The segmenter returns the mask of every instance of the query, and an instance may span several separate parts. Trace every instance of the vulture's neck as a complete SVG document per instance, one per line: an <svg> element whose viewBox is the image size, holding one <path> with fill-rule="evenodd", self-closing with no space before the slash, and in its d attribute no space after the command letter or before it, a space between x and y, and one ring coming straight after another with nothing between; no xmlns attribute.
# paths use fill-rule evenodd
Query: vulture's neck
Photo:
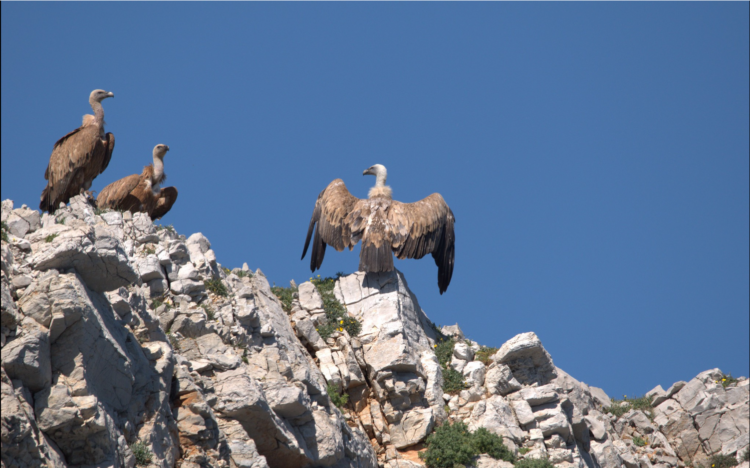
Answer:
<svg viewBox="0 0 750 468"><path fill-rule="evenodd" d="M164 174L164 164L162 159L154 155L153 160L153 164L154 168L153 179L154 186L156 186L160 183L161 179Z"/></svg>
<svg viewBox="0 0 750 468"><path fill-rule="evenodd" d="M93 100L89 102L91 106L94 111L94 116L95 122L99 127L103 129L104 125L104 113L103 108L100 102Z"/></svg>

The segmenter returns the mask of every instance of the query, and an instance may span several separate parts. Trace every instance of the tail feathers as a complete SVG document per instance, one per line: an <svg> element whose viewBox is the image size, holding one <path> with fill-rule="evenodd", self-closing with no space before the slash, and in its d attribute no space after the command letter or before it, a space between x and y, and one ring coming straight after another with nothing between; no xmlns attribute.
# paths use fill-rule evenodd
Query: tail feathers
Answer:
<svg viewBox="0 0 750 468"><path fill-rule="evenodd" d="M379 247L372 243L363 243L360 252L360 257L359 270L367 272L385 272L394 270L393 257L390 246L385 242Z"/></svg>

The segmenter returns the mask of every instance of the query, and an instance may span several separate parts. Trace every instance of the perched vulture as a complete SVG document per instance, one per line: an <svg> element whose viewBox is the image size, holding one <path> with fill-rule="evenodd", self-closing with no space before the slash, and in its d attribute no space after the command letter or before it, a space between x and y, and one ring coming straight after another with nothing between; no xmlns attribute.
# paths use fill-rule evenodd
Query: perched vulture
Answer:
<svg viewBox="0 0 750 468"><path fill-rule="evenodd" d="M71 197L75 196L89 189L93 180L106 169L110 161L115 142L112 133L104 133L104 113L101 102L105 98L114 97L114 93L101 90L95 90L90 93L89 103L94 111L94 115L84 115L81 127L65 135L54 144L48 167L45 173L45 178L48 182L41 196L40 207L42 211L55 212L61 203L67 203Z"/></svg>
<svg viewBox="0 0 750 468"><path fill-rule="evenodd" d="M163 159L169 149L167 145L159 144L153 148L153 164L145 166L141 174L134 174L114 182L105 187L99 194L97 198L97 208L107 208L137 212L147 212L152 219L161 218L170 210L176 199L178 194L175 187L160 188L160 184L166 180Z"/></svg>
<svg viewBox="0 0 750 468"><path fill-rule="evenodd" d="M302 256L304 258L312 238L311 270L315 271L322 265L327 244L340 251L347 247L351 250L357 242L362 241L359 270L367 272L381 272L394 270L392 251L398 259L419 258L431 253L438 268L438 284L441 295L446 290L451 280L454 264L455 242L454 229L455 217L440 194L435 193L422 200L412 203L403 203L393 200L391 188L385 185L387 173L385 166L377 164L364 171L363 175L376 175L376 185L369 190L368 199L360 199L350 194L342 180L337 179L330 183L318 196L309 226Z"/></svg>

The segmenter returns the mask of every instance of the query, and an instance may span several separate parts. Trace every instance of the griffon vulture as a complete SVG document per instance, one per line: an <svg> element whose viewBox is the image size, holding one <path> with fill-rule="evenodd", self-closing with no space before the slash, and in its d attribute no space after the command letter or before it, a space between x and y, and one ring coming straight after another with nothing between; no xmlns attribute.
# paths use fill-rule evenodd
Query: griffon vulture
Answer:
<svg viewBox="0 0 750 468"><path fill-rule="evenodd" d="M122 210L128 210L135 213L140 211L148 213L152 219L157 219L162 217L170 210L176 199L178 193L175 187L160 188L160 184L166 180L163 159L169 149L167 145L159 144L153 148L153 164L145 166L141 174L134 174L114 182L105 187L99 194L96 205L100 208L108 208Z"/></svg>
<svg viewBox="0 0 750 468"><path fill-rule="evenodd" d="M347 247L351 250L357 242L362 241L359 270L367 272L381 272L394 270L392 251L398 259L419 258L431 253L438 268L438 284L441 295L446 290L451 280L454 264L455 242L454 229L455 217L440 194L435 193L422 200L412 203L403 203L393 200L391 188L385 185L387 172L384 166L377 164L364 171L362 175L376 175L376 185L369 190L368 199L360 199L350 194L341 178L334 180L318 196L309 226L302 256L303 259L312 240L311 271L321 268L327 244L340 251Z"/></svg>
<svg viewBox="0 0 750 468"><path fill-rule="evenodd" d="M101 102L105 98L114 97L114 93L101 90L95 90L90 93L89 103L94 111L94 115L84 115L82 125L64 136L54 144L48 167L45 173L45 178L48 182L41 196L40 207L42 211L55 212L61 203L67 203L70 198L90 189L93 180L106 169L110 161L115 142L113 133L104 133L104 113Z"/></svg>

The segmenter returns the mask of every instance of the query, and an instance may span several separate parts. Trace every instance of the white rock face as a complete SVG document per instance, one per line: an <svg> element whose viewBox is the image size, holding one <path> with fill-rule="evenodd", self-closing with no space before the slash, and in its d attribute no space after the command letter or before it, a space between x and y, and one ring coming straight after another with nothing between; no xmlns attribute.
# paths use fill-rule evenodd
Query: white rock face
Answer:
<svg viewBox="0 0 750 468"><path fill-rule="evenodd" d="M161 468L236 467L253 468L342 467L422 467L406 453L448 418L504 436L504 444L519 458L546 458L559 468L682 468L691 462L704 464L717 453L738 457L748 446L748 379L723 387L720 369L707 370L690 381L653 389L653 420L649 411L631 410L616 418L604 410L613 404L603 390L582 383L555 366L536 335L524 332L505 343L488 364L473 360L480 344L466 339L457 323L442 332L457 339L449 364L462 372L463 388L446 396L442 369L435 354L436 332L400 273L346 275L335 282L334 294L363 327L358 337L341 328L321 337L326 318L321 292L311 283L300 283L289 310L285 311L260 270L251 275L248 266L225 275L204 235L196 234L187 239L168 229L157 230L147 215L113 212L97 215L85 197L75 197L69 206L43 217L25 207L14 211L12 201L2 202L3 220L13 219L16 240L0 245L2 308L2 464L7 467L68 466L135 467L132 445L140 440L153 455L152 464ZM475 466L510 468L510 464L483 455L476 458ZM229 294L221 297L205 288L206 280L221 281ZM646 443L636 446L636 436Z"/></svg>

